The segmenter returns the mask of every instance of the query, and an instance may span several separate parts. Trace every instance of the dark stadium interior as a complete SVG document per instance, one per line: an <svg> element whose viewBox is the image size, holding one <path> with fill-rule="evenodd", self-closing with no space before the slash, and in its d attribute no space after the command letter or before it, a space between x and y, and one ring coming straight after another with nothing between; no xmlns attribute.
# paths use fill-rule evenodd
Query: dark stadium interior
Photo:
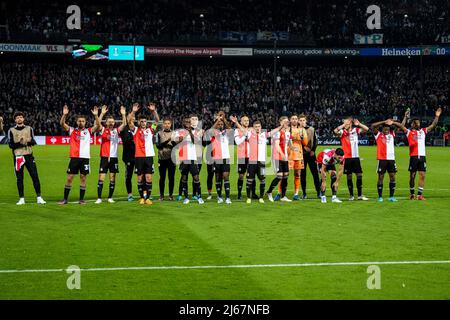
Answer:
<svg viewBox="0 0 450 320"><path fill-rule="evenodd" d="M354 33L364 33L366 28L365 19L365 9L374 2L366 0L333 1L297 0L257 0L224 2L219 0L207 0L107 1L77 1L78 6L83 6L82 31L70 31L65 28L66 8L74 1L17 1L0 1L0 25L6 25L0 32L0 40L43 41L64 41L76 37L86 40L123 41L151 42L177 44L213 43L222 42L220 32L288 31L290 35L288 43L307 46L344 46L352 43ZM384 7L382 18L385 43L389 45L426 44L439 43L439 36L450 32L450 1L438 0L394 1L379 1ZM251 41L247 39L236 43Z"/></svg>
<svg viewBox="0 0 450 320"><path fill-rule="evenodd" d="M373 58L351 57L282 57L276 60L276 75L274 71L274 56L259 57L201 57L197 58L152 56L144 62L136 63L134 77L132 64L124 62L74 61L69 55L29 54L2 52L0 56L0 108L8 125L12 124L12 113L18 109L25 110L30 125L34 126L37 134L61 134L58 122L62 105L67 102L72 108L72 116L78 113L88 114L92 105L107 104L116 115L121 103L129 107L134 100L143 104L155 100L162 115L174 118L176 127L183 115L194 112L202 115L205 126L210 126L213 113L221 109L231 114L251 114L252 120L260 119L267 128L275 127L279 114L288 115L294 112L306 112L320 134L328 135L343 116L350 114L366 122L377 120L386 115L401 117L408 106L416 116L432 116L436 106L447 106L449 97L450 65L448 57L409 56ZM279 37L277 46L294 48L353 47L353 34L383 32L385 46L400 45L440 45L442 35L450 33L450 2L443 0L416 0L412 6L410 1L382 1L382 30L367 31L365 8L372 3L368 1L308 1L289 0L236 1L230 2L197 0L120 1L77 1L82 8L81 30L67 30L66 25L66 9L71 1L46 1L32 2L19 0L13 2L0 1L0 41L7 43L75 44L79 42L102 43L132 43L155 46L170 45L226 47L274 47L274 41L251 38L249 34L266 31L286 33L288 38ZM230 38L229 33L237 33L239 39ZM274 91L274 79L279 76L279 81Z"/></svg>

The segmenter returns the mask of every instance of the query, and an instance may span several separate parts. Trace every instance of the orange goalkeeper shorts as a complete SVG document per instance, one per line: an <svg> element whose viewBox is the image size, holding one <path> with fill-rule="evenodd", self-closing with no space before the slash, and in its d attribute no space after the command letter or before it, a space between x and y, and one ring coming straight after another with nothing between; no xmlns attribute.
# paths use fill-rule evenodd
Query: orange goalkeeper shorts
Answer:
<svg viewBox="0 0 450 320"><path fill-rule="evenodd" d="M292 170L300 170L304 169L304 164L303 160L290 160L289 163L289 169Z"/></svg>

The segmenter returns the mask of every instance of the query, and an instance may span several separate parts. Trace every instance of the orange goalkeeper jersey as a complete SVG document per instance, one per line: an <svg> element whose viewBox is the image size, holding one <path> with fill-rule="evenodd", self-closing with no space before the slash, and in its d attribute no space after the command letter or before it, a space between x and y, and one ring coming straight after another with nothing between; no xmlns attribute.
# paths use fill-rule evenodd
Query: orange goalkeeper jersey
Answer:
<svg viewBox="0 0 450 320"><path fill-rule="evenodd" d="M305 146L308 144L308 140L306 130L302 128L291 127L291 133L293 149L289 149L289 160L297 161L299 160L303 160L303 146Z"/></svg>

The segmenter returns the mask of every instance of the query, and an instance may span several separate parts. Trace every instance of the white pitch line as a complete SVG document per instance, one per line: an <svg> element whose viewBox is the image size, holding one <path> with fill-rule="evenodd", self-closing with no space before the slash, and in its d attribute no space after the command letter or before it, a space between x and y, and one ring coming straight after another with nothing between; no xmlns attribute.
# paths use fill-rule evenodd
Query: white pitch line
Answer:
<svg viewBox="0 0 450 320"><path fill-rule="evenodd" d="M287 264L265 264L243 265L216 265L194 266L152 266L130 267L91 268L80 268L80 271L116 271L139 270L168 270L203 269L223 269L244 268L242 269L259 268L308 267L333 266L346 266L369 265L407 265L430 264L450 264L450 260L436 260L434 261L385 261L363 262L335 262L313 263ZM19 270L0 270L0 273L37 273L60 272L64 272L70 269L25 269Z"/></svg>

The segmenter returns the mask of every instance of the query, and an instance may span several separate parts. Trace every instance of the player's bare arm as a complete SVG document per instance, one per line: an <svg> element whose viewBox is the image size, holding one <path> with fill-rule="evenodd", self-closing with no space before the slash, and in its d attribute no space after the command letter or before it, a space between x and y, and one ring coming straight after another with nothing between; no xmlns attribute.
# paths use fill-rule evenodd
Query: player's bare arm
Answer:
<svg viewBox="0 0 450 320"><path fill-rule="evenodd" d="M374 135L375 133L375 136L378 132L378 128L382 125L386 123L386 120L382 121L376 122L372 124L371 123L371 128Z"/></svg>
<svg viewBox="0 0 450 320"><path fill-rule="evenodd" d="M120 107L120 112L122 119L122 123L118 128L118 132L122 132L125 128L127 124L126 110L127 109L123 106Z"/></svg>
<svg viewBox="0 0 450 320"><path fill-rule="evenodd" d="M131 131L132 131L136 128L135 127L134 123L136 114L140 109L139 105L138 103L134 103L132 107L132 110L128 116L128 120L127 122Z"/></svg>
<svg viewBox="0 0 450 320"><path fill-rule="evenodd" d="M3 133L4 132L4 128L3 119L4 118L0 117L0 133Z"/></svg>
<svg viewBox="0 0 450 320"><path fill-rule="evenodd" d="M341 136L341 130L342 130L347 127L348 123L347 119L345 120L344 120L343 124L342 124L334 129L333 131L336 136Z"/></svg>
<svg viewBox="0 0 450 320"><path fill-rule="evenodd" d="M67 117L69 113L69 109L67 105L64 105L63 110L62 116L60 122L60 124L65 131L69 131L70 129L70 127L66 122Z"/></svg>
<svg viewBox="0 0 450 320"><path fill-rule="evenodd" d="M442 108L439 107L436 111L435 113L435 117L432 123L426 128L428 132L432 130L436 127L439 120L439 118L442 112Z"/></svg>
<svg viewBox="0 0 450 320"><path fill-rule="evenodd" d="M406 133L408 129L401 123L394 121L393 121L390 119L389 118L390 122L389 123L387 122L388 125L393 125L395 126L400 130L404 131ZM389 124L390 123L392 124Z"/></svg>
<svg viewBox="0 0 450 320"><path fill-rule="evenodd" d="M94 116L95 120L93 127L91 129L92 132L95 132L100 129L99 124L99 118L98 114L99 108L96 106L95 105L91 111Z"/></svg>
<svg viewBox="0 0 450 320"><path fill-rule="evenodd" d="M156 125L157 125L155 129L157 130L160 119L159 115L157 111L156 104L154 103L149 103L147 107L148 111L149 110L153 117Z"/></svg>
<svg viewBox="0 0 450 320"><path fill-rule="evenodd" d="M283 161L287 161L287 158L286 158L284 153L283 152L280 145L280 139L276 139L275 144L275 148L277 152L281 157L281 158Z"/></svg>
<svg viewBox="0 0 450 320"><path fill-rule="evenodd" d="M410 117L410 111L409 109L406 111L401 124L404 126L406 126L407 121Z"/></svg>
<svg viewBox="0 0 450 320"><path fill-rule="evenodd" d="M281 124L280 126L272 130L268 133L268 137L271 137L283 128L283 127Z"/></svg>
<svg viewBox="0 0 450 320"><path fill-rule="evenodd" d="M95 118L97 119L98 118L98 120L97 122L96 120L96 122L98 127L98 131L100 131L104 128L103 127L101 124L102 121L104 116L108 111L108 107L105 105L103 105L101 109L101 113L99 117Z"/></svg>
<svg viewBox="0 0 450 320"><path fill-rule="evenodd" d="M355 119L353 122L353 124L361 129L360 133L364 133L369 131L369 129L366 125L362 124L359 120Z"/></svg>
<svg viewBox="0 0 450 320"><path fill-rule="evenodd" d="M342 163L339 165L339 169L336 177L336 181L334 182L333 187L335 188L336 192L337 192L339 184L340 178L342 177L344 170L344 166Z"/></svg>
<svg viewBox="0 0 450 320"><path fill-rule="evenodd" d="M230 116L230 119L233 124L235 124L241 134L241 136L236 136L235 139L236 145L241 145L246 139L246 137L249 131L248 132L248 128L245 128L238 122L237 117L233 116Z"/></svg>

